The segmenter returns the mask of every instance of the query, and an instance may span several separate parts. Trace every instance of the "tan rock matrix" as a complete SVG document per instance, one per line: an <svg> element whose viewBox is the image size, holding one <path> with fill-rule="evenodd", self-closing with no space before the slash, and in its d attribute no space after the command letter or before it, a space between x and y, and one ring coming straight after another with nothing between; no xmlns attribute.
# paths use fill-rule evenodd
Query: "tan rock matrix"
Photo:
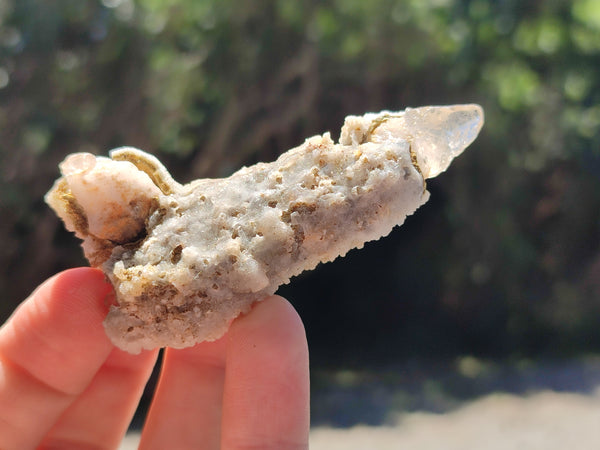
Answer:
<svg viewBox="0 0 600 450"><path fill-rule="evenodd" d="M117 305L112 306L104 324L107 334L117 346L132 353L163 346L181 348L221 337L235 317L249 310L251 304L273 293L293 276L387 234L429 199L424 180L440 174L476 137L483 124L483 111L477 104L418 108L346 117L338 145L326 134L307 139L302 145L281 155L276 161L243 168L225 179L200 179L184 185L175 182L156 158L132 147L113 150L109 158L83 153L70 154L60 166L62 174L45 198L71 231L83 240L83 249L92 266L101 267L115 287Z"/></svg>

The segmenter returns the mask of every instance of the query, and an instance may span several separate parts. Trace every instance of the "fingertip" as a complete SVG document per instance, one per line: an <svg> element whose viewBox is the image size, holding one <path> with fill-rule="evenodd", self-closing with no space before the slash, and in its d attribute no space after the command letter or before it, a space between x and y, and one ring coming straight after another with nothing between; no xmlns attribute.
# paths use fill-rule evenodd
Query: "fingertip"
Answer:
<svg viewBox="0 0 600 450"><path fill-rule="evenodd" d="M227 362L223 403L223 418L222 439L225 448L306 448L309 428L309 367L308 348L304 327L298 314L288 301L278 296L272 296L254 305L249 313L234 320L228 334Z"/></svg>
<svg viewBox="0 0 600 450"><path fill-rule="evenodd" d="M90 283L90 287L102 289L107 289L111 286L104 274L100 269L91 267L79 267L75 268L70 268L59 273L50 278L50 280L60 280L69 283L75 284Z"/></svg>
<svg viewBox="0 0 600 450"><path fill-rule="evenodd" d="M244 366L252 363L253 357L268 365L308 366L308 345L304 325L299 315L291 303L281 296L273 295L255 304L249 313L239 317L233 322L227 334L229 349L236 349L245 356L240 360L233 358L241 363L242 370L245 370Z"/></svg>
<svg viewBox="0 0 600 450"><path fill-rule="evenodd" d="M246 354L242 361L249 361L255 356L260 359L266 361L278 359L274 364L281 364L283 359L288 359L290 364L304 364L308 359L308 347L304 325L299 315L291 303L281 296L274 295L254 304L250 312L234 320L227 335L228 339L228 347L242 349L241 353Z"/></svg>
<svg viewBox="0 0 600 450"><path fill-rule="evenodd" d="M106 300L112 291L111 285L106 282L103 273L97 269L84 267L64 271L51 278L38 287L21 305L0 331L0 355L27 370L36 377L45 381L57 389L74 392L82 389L113 348L104 331L102 324L108 310Z"/></svg>
<svg viewBox="0 0 600 450"><path fill-rule="evenodd" d="M108 300L113 292L113 288L101 270L89 267L81 267L66 270L52 277L35 292L34 301L46 302L50 304L56 300L60 301L61 313L78 314L82 309L94 313L93 318L97 319L98 314L103 321L108 311Z"/></svg>
<svg viewBox="0 0 600 450"><path fill-rule="evenodd" d="M247 333L253 330L259 329L282 332L284 332L302 341L307 340L303 323L299 315L291 303L281 296L276 295L272 295L254 304L250 312L237 318L233 323L228 335L231 337L238 333Z"/></svg>

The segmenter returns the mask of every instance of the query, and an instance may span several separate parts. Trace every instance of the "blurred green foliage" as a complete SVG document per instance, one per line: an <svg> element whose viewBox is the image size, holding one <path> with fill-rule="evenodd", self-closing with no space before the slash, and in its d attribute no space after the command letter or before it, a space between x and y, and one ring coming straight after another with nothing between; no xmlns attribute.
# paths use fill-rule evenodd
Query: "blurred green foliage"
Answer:
<svg viewBox="0 0 600 450"><path fill-rule="evenodd" d="M366 361L417 354L422 356L463 353L502 355L600 351L600 2L593 0L369 0L247 0L0 0L0 261L4 269L0 282L5 300L0 307L3 319L38 282L59 269L85 263L74 241L41 200L57 175L57 165L69 152L82 151L104 154L112 147L129 144L157 154L182 182L202 176L225 176L245 164L271 159L313 134L339 130L344 115L430 104L480 102L486 111L486 124L480 138L444 175L430 183L432 201L389 237L300 278L282 291L296 302L306 322L315 360Z"/></svg>

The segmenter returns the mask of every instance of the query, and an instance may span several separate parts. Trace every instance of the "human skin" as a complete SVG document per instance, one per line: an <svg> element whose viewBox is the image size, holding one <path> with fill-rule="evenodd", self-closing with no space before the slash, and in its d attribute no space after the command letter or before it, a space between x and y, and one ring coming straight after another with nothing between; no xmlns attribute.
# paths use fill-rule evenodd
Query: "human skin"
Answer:
<svg viewBox="0 0 600 450"><path fill-rule="evenodd" d="M102 326L113 292L100 269L78 268L59 273L38 287L0 329L0 448L8 450L42 448L117 449L126 431L157 358L158 350L132 355L112 346ZM308 351L302 322L290 304L281 297L273 296L254 306L250 313L235 320L227 334L216 342L206 342L181 350L166 349L160 378L141 438L140 449L184 448L223 449L303 449L308 447L309 407Z"/></svg>

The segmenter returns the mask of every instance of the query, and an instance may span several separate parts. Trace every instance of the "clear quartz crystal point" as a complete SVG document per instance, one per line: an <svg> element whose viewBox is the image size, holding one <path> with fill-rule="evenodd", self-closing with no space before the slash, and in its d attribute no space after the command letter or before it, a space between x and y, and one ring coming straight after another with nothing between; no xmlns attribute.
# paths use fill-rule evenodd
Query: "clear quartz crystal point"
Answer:
<svg viewBox="0 0 600 450"><path fill-rule="evenodd" d="M479 105L473 104L414 108L407 108L404 115L406 131L412 138L412 149L417 156L418 163L425 178L433 178L448 168L452 160L474 141L483 125L484 119L483 109Z"/></svg>

